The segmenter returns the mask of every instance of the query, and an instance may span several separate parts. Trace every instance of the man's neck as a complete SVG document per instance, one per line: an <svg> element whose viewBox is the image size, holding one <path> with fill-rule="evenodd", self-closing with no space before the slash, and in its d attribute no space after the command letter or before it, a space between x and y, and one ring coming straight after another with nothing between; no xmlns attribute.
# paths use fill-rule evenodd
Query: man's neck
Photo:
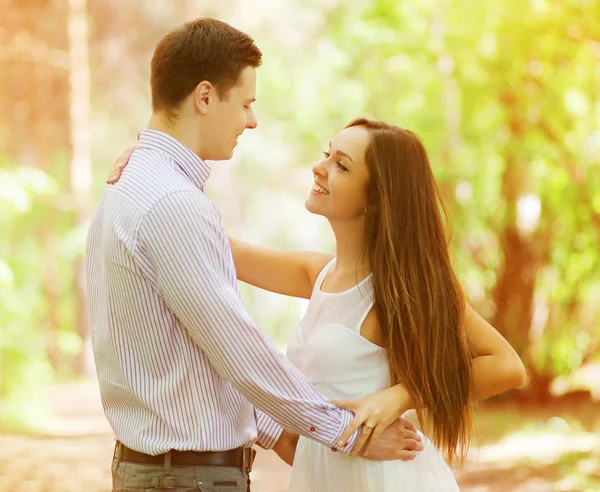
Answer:
<svg viewBox="0 0 600 492"><path fill-rule="evenodd" d="M176 120L169 120L164 114L153 112L147 126L148 129L153 130L160 131L169 135L188 147L201 158L204 159L201 153L201 144L198 132L193 121L183 116L178 116Z"/></svg>

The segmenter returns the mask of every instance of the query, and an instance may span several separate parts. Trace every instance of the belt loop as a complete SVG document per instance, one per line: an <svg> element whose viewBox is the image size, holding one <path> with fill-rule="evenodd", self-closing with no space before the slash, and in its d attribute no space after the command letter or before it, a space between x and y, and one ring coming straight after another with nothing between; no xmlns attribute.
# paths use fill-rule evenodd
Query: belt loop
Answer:
<svg viewBox="0 0 600 492"><path fill-rule="evenodd" d="M117 441L115 451L115 457L120 461L121 461L123 452L123 444L119 441Z"/></svg>
<svg viewBox="0 0 600 492"><path fill-rule="evenodd" d="M172 452L170 449L165 455L164 462L165 472L167 473L171 473L172 469L172 464L171 466L172 460Z"/></svg>

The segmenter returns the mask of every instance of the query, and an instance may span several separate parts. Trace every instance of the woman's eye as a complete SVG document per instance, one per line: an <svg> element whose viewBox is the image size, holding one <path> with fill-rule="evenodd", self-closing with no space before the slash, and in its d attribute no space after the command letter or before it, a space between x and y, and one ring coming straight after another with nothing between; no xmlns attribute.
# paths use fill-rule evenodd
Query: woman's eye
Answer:
<svg viewBox="0 0 600 492"><path fill-rule="evenodd" d="M336 161L336 165L338 169L345 172L345 171L349 171L348 170L340 161ZM326 159L328 159L331 155L331 153L327 151L323 151L323 154Z"/></svg>

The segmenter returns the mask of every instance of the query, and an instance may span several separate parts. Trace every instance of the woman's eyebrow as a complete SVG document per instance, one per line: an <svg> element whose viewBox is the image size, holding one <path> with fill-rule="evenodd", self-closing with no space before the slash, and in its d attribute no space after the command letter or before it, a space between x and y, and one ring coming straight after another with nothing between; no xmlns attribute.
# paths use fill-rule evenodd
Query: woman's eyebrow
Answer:
<svg viewBox="0 0 600 492"><path fill-rule="evenodd" d="M354 164L354 162L352 158L346 153L340 150L336 150L335 153L343 156L347 158ZM329 147L331 150L331 142L329 142Z"/></svg>

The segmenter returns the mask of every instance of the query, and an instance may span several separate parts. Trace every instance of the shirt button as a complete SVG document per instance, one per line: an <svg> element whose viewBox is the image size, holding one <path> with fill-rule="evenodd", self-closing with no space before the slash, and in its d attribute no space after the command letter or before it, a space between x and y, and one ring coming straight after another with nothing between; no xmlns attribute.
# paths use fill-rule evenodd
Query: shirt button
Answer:
<svg viewBox="0 0 600 492"><path fill-rule="evenodd" d="M338 450L338 448L337 447L333 447L330 449L334 452L337 452Z"/></svg>
<svg viewBox="0 0 600 492"><path fill-rule="evenodd" d="M316 429L313 425L311 428L310 426L310 431L314 433L316 430Z"/></svg>

